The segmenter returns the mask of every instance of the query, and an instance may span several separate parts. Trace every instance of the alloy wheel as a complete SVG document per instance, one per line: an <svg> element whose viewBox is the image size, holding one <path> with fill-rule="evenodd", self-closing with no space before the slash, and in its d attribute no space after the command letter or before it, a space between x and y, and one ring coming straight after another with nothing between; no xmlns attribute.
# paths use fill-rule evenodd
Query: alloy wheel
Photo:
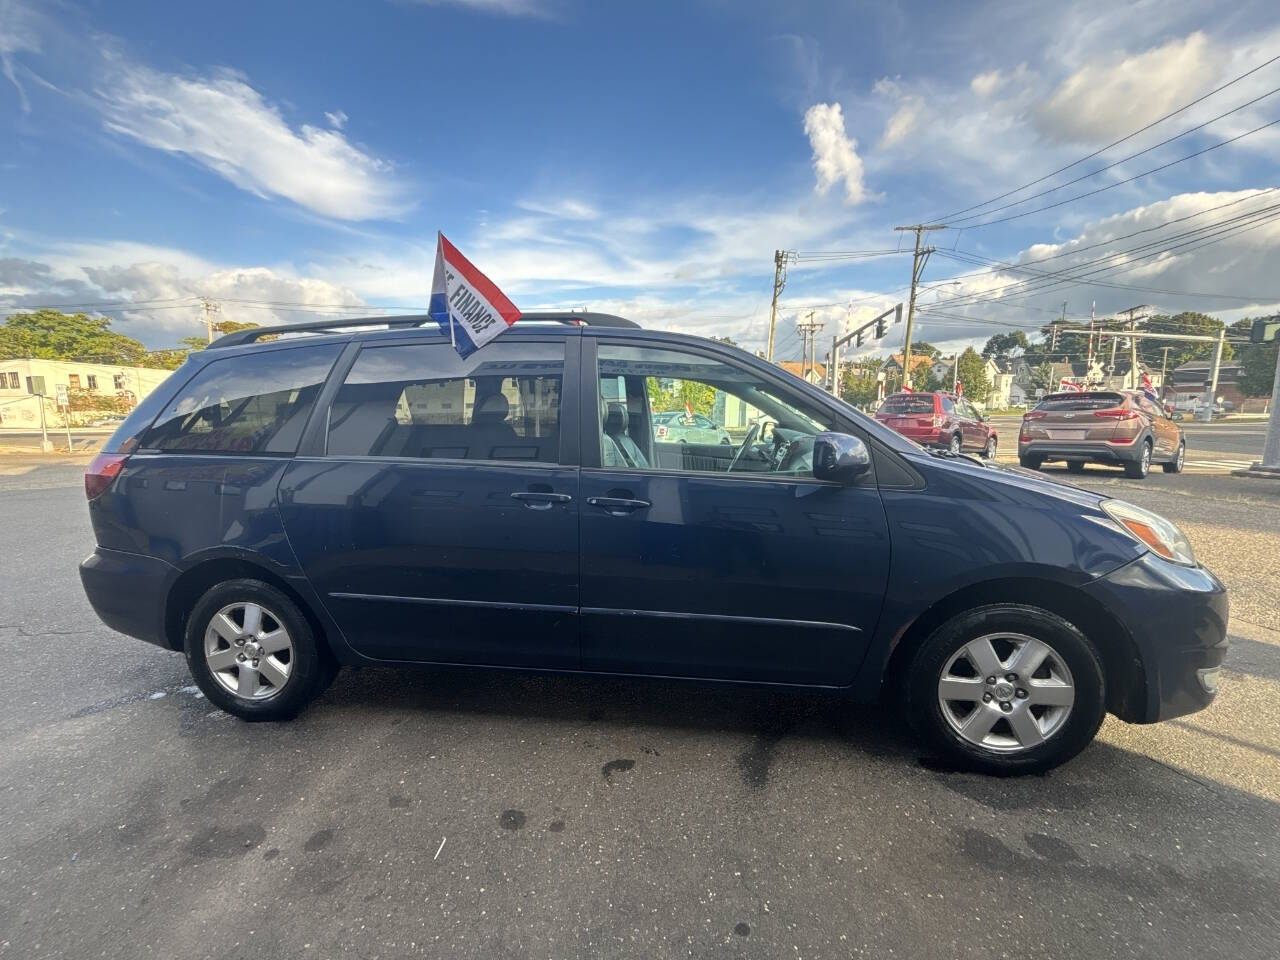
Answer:
<svg viewBox="0 0 1280 960"><path fill-rule="evenodd" d="M993 436L988 439L986 447L985 454L986 459L993 460L997 457L997 439Z"/></svg>
<svg viewBox="0 0 1280 960"><path fill-rule="evenodd" d="M1152 453L1150 444L1144 444L1141 463L1141 470L1144 475L1149 472Z"/></svg>
<svg viewBox="0 0 1280 960"><path fill-rule="evenodd" d="M206 630L203 645L205 660L214 679L228 692L243 699L260 700L272 697L283 689L291 676L296 659L293 642L280 617L267 608L255 602L237 602L225 606L212 617Z"/></svg>
<svg viewBox="0 0 1280 960"><path fill-rule="evenodd" d="M953 454L959 454L961 450L961 440L958 435L952 437L949 443L949 451Z"/></svg>
<svg viewBox="0 0 1280 960"><path fill-rule="evenodd" d="M1021 633L993 633L976 638L958 649L943 667L937 686L938 702L946 722L964 741L995 753L1012 754L1033 749L1058 732L1067 721L1076 697L1071 673L1061 655L1050 644Z"/></svg>

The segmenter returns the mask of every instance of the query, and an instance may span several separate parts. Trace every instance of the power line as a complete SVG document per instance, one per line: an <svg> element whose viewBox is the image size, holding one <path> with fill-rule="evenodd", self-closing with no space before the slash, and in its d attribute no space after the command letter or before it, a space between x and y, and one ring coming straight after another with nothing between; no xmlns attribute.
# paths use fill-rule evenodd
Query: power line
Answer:
<svg viewBox="0 0 1280 960"><path fill-rule="evenodd" d="M1280 92L1280 86L1251 100L1200 124L1196 125L1140 151L1134 153L1068 181L1003 205L951 221L952 224L996 213L1049 194L1083 181L1175 141Z"/></svg>
<svg viewBox="0 0 1280 960"><path fill-rule="evenodd" d="M1123 269L1133 269L1139 261L1178 249L1203 238L1195 235L1212 236L1219 240L1240 231L1230 225L1263 217L1265 223L1276 216L1273 211L1280 210L1280 204L1275 204L1184 232L1069 266L1040 278L1032 278L1016 281L996 287L978 294L969 294L951 298L945 302L949 305L995 299L991 294L1019 287L1032 289L1052 287L1064 282L1081 281L1116 264L1076 276L1067 276L1075 271L1122 257L1128 257L1139 251L1155 247L1163 247L1135 259ZM1170 246L1161 246L1171 241L1187 237L1195 238ZM980 271L966 276L982 275L991 271ZM1047 284L1041 282L1050 279L1055 282Z"/></svg>
<svg viewBox="0 0 1280 960"><path fill-rule="evenodd" d="M1180 114L1222 91L1270 65L1280 59L1279 54L1234 78L1185 105L1163 116L1141 128L1114 141L1093 152L1043 176L990 199L943 216L930 218L934 221L944 221L1006 198L1045 181L1075 166L1101 155L1110 149L1135 137L1169 119Z"/></svg>
<svg viewBox="0 0 1280 960"><path fill-rule="evenodd" d="M992 220L965 225L962 229L970 229L1008 222L1048 210L1119 187L1212 151L1252 135L1280 123L1278 118L1237 135L1209 146L1197 151L1130 177L1032 210Z"/></svg>

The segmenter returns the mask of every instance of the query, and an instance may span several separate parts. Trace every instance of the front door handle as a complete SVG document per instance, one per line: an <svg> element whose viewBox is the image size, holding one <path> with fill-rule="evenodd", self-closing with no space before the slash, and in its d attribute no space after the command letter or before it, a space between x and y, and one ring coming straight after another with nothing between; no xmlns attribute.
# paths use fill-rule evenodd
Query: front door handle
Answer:
<svg viewBox="0 0 1280 960"><path fill-rule="evenodd" d="M571 495L540 491L518 491L510 494L511 498L521 501L528 509L547 510L557 503L569 503L572 499Z"/></svg>
<svg viewBox="0 0 1280 960"><path fill-rule="evenodd" d="M651 503L647 500L616 497L589 497L586 502L590 505L599 507L616 516L625 515L635 510L651 507Z"/></svg>

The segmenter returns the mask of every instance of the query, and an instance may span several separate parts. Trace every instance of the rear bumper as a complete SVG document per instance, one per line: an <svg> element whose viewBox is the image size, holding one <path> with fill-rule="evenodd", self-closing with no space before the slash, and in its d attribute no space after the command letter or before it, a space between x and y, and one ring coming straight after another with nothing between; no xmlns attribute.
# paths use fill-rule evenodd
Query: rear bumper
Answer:
<svg viewBox="0 0 1280 960"><path fill-rule="evenodd" d="M950 438L950 434L944 435L943 431L933 428L907 429L893 426L880 420L883 425L905 437L925 446L946 446Z"/></svg>
<svg viewBox="0 0 1280 960"><path fill-rule="evenodd" d="M1177 565L1149 554L1090 584L1085 590L1122 620L1137 648L1138 662L1133 666L1145 689L1132 684L1132 695L1126 698L1124 709L1116 711L1122 719L1137 723L1153 723L1205 709L1216 697L1218 672L1226 656L1229 604L1225 586L1208 570Z"/></svg>
<svg viewBox="0 0 1280 960"><path fill-rule="evenodd" d="M178 575L178 570L166 562L155 558L98 547L79 567L81 579L86 595L95 612L108 627L126 635L167 648L171 646L165 634L165 600L169 586Z"/></svg>
<svg viewBox="0 0 1280 960"><path fill-rule="evenodd" d="M1142 447L1134 441L1113 444L1105 441L1066 441L1034 440L1026 443L1019 442L1018 451L1020 457L1036 457L1046 460L1061 460L1066 459L1119 464L1139 461Z"/></svg>

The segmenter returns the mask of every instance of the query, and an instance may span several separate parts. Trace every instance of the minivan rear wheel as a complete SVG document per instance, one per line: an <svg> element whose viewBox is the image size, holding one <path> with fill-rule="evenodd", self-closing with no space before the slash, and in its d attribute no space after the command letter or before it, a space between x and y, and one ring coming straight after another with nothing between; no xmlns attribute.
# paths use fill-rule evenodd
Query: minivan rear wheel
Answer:
<svg viewBox="0 0 1280 960"><path fill-rule="evenodd" d="M1078 628L1050 611L1022 604L992 604L957 615L934 631L915 654L906 681L908 717L924 741L954 765L991 774L1006 775L1042 772L1070 760L1093 739L1105 716L1105 690L1101 659L1096 649Z"/></svg>
<svg viewBox="0 0 1280 960"><path fill-rule="evenodd" d="M288 720L327 688L338 670L331 653L320 645L307 620L292 599L273 586L255 579L238 579L215 585L199 599L188 618L184 651L194 679L205 696L218 707L245 720Z"/></svg>

